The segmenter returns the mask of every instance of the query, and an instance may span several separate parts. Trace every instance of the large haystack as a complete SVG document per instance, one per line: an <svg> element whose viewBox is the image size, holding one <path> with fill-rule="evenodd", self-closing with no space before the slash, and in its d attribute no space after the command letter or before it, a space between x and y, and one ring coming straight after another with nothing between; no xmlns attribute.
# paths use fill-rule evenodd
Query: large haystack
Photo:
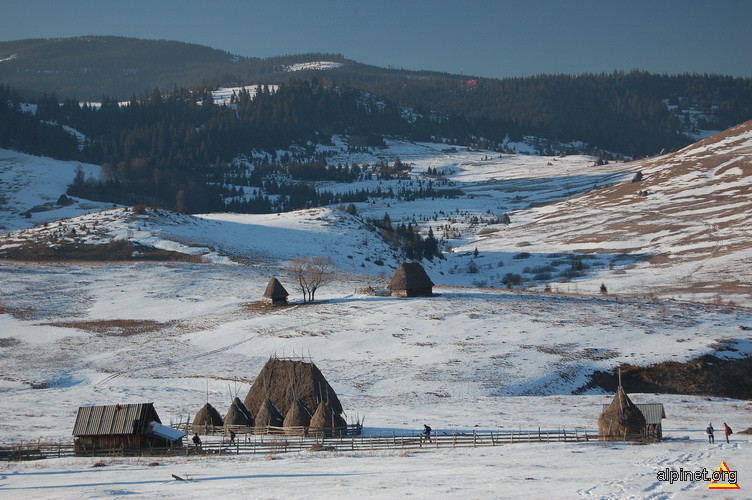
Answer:
<svg viewBox="0 0 752 500"><path fill-rule="evenodd" d="M422 296L431 296L434 284L420 263L416 262L405 262L399 266L387 287L391 291L393 296L409 297Z"/></svg>
<svg viewBox="0 0 752 500"><path fill-rule="evenodd" d="M342 412L342 406L336 394L317 367L312 363L295 360L273 358L268 360L256 378L244 401L252 415L258 413L266 399L270 399L283 415L287 414L293 406L294 401L298 400L307 408L311 409L316 408L321 401L328 401L333 411L339 416Z"/></svg>
<svg viewBox="0 0 752 500"><path fill-rule="evenodd" d="M253 417L242 401L237 397L235 397L229 408L224 420L224 427L233 426L253 426Z"/></svg>
<svg viewBox="0 0 752 500"><path fill-rule="evenodd" d="M266 399L262 404L254 419L255 425L257 427L283 427L284 416L271 400Z"/></svg>
<svg viewBox="0 0 752 500"><path fill-rule="evenodd" d="M207 402L199 411L196 415L193 422L193 431L200 434L205 433L209 429L213 427L223 427L223 419L217 410Z"/></svg>
<svg viewBox="0 0 752 500"><path fill-rule="evenodd" d="M288 292L278 280L274 277L272 277L269 282L263 295L263 301L274 305L286 305L287 303Z"/></svg>
<svg viewBox="0 0 752 500"><path fill-rule="evenodd" d="M641 438L645 432L646 419L640 410L629 398L620 385L611 404L603 411L598 420L599 433L604 440L613 440L617 441L624 440L633 440Z"/></svg>

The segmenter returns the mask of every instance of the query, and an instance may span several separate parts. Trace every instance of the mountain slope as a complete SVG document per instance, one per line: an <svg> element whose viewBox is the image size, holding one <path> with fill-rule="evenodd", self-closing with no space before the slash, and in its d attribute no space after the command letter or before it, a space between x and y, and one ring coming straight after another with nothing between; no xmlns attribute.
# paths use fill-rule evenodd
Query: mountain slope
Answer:
<svg viewBox="0 0 752 500"><path fill-rule="evenodd" d="M578 253L641 254L649 258L645 272L628 277L615 266L610 275L603 277L610 290L691 298L710 297L719 300L737 300L748 303L752 294L752 244L752 151L752 122L748 122L701 141L676 152L626 165L634 173L641 172L643 179L638 182L622 182L548 206L532 209L525 217L525 222L512 228L504 235L510 243L525 240L534 242L530 251L540 248Z"/></svg>

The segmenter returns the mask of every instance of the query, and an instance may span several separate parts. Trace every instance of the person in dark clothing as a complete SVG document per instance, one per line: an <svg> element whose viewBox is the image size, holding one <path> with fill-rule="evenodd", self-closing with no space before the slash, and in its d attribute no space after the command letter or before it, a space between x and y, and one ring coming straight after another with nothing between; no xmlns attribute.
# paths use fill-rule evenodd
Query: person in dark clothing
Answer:
<svg viewBox="0 0 752 500"><path fill-rule="evenodd" d="M432 430L431 427L426 424L424 424L424 434L426 438L426 439L430 439L430 435Z"/></svg>
<svg viewBox="0 0 752 500"><path fill-rule="evenodd" d="M230 444L234 444L235 443L235 439L236 435L232 429L229 434L230 438Z"/></svg>
<svg viewBox="0 0 752 500"><path fill-rule="evenodd" d="M192 439L193 442L196 447L201 447L201 440L198 434L196 433L195 433Z"/></svg>
<svg viewBox="0 0 752 500"><path fill-rule="evenodd" d="M706 435L707 433L709 443L714 443L714 433L713 435L714 430L712 426L712 423L709 423L708 427L706 429Z"/></svg>
<svg viewBox="0 0 752 500"><path fill-rule="evenodd" d="M724 433L727 443L729 443L729 435L733 432L729 426L724 422Z"/></svg>

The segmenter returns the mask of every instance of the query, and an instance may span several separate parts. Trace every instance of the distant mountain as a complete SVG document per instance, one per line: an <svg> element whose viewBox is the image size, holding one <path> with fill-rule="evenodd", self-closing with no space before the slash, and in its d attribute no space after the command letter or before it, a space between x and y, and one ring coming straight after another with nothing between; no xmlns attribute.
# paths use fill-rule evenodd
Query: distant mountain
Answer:
<svg viewBox="0 0 752 500"><path fill-rule="evenodd" d="M576 75L539 75L531 77L497 79L423 71L383 68L361 64L337 54L309 54L250 59L203 46L172 41L92 36L74 38L25 40L0 43L0 85L0 94L12 94L51 105L71 98L75 101L154 101L155 89L168 98L200 100L207 90L257 84L310 88L311 95L292 104L283 91L260 110L247 113L249 122L279 131L280 120L285 121L281 137L305 142L315 133L343 133L370 137L371 146L380 140L372 134L401 136L416 140L441 140L449 143L499 149L499 145L533 136L543 140L540 153L552 155L562 151L560 144L578 144L577 151L600 155L604 151L637 157L678 149L702 137L752 119L752 79L710 75L656 75L639 71ZM47 139L22 148L37 133L11 137L18 126L4 133L0 123L0 144L39 154L54 154ZM284 148L291 141L260 141L262 133L249 139L246 132L235 131L232 140L263 149ZM62 117L49 112L41 125L28 123L28 118L12 118L28 129L44 129L51 121L78 129L71 112ZM316 89L326 89L331 113L302 108L321 98ZM240 152L233 146L224 149L222 157ZM313 126L303 135L290 129ZM55 142L70 149L63 137L55 137ZM130 119L136 126L142 115ZM364 113L366 108L379 113Z"/></svg>
<svg viewBox="0 0 752 500"><path fill-rule="evenodd" d="M179 87L216 86L255 83L285 83L292 76L307 77L311 74L332 69L338 79L374 82L400 75L408 77L435 75L439 73L384 69L357 63L336 54L314 54L292 55L267 58L248 58L200 45L174 41L104 36L87 36L75 38L35 39L0 42L0 81L31 97L55 92L59 98L76 98L80 100L99 100L104 96L121 100L158 88L164 92Z"/></svg>

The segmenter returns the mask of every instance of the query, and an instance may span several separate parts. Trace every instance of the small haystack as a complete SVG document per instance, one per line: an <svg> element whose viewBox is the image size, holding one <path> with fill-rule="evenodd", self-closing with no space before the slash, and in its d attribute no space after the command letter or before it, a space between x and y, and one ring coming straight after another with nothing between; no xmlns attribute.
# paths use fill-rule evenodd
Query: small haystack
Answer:
<svg viewBox="0 0 752 500"><path fill-rule="evenodd" d="M228 410L224 420L224 427L235 426L247 426L249 427L253 426L253 417L241 400L237 397L235 397Z"/></svg>
<svg viewBox="0 0 752 500"><path fill-rule="evenodd" d="M193 432L201 434L206 433L208 427L223 427L223 419L217 410L207 402L199 411L196 415L193 422Z"/></svg>
<svg viewBox="0 0 752 500"><path fill-rule="evenodd" d="M304 428L309 426L312 416L310 412L300 400L296 400L287 413L283 423L283 427L288 428L296 428L298 429L288 431L287 434L292 435L296 435L300 433L300 427Z"/></svg>
<svg viewBox="0 0 752 500"><path fill-rule="evenodd" d="M316 408L321 401L328 401L336 414L340 415L343 411L341 404L336 394L315 364L297 360L270 358L257 376L244 401L246 406L252 414L258 413L264 401L270 399L283 415L287 414L293 406L294 401L298 400L308 409Z"/></svg>
<svg viewBox="0 0 752 500"><path fill-rule="evenodd" d="M283 415L270 399L266 399L262 404L254 419L256 427L282 427L284 422L284 417Z"/></svg>
<svg viewBox="0 0 752 500"><path fill-rule="evenodd" d="M263 295L263 301L273 305L286 305L287 303L288 292L276 278L272 277L269 282Z"/></svg>
<svg viewBox="0 0 752 500"><path fill-rule="evenodd" d="M633 440L642 438L645 432L646 420L643 414L640 410L629 398L623 389L620 384L612 402L601 414L598 420L599 433L604 440L610 441Z"/></svg>
<svg viewBox="0 0 752 500"><path fill-rule="evenodd" d="M416 262L405 262L399 266L387 287L391 292L393 296L407 297L426 296L433 296L432 288L434 284L420 263Z"/></svg>
<svg viewBox="0 0 752 500"><path fill-rule="evenodd" d="M320 434L331 435L331 428L346 426L346 421L339 415L335 414L332 410L331 405L327 402L321 402L318 406L310 421L311 433L315 435Z"/></svg>

